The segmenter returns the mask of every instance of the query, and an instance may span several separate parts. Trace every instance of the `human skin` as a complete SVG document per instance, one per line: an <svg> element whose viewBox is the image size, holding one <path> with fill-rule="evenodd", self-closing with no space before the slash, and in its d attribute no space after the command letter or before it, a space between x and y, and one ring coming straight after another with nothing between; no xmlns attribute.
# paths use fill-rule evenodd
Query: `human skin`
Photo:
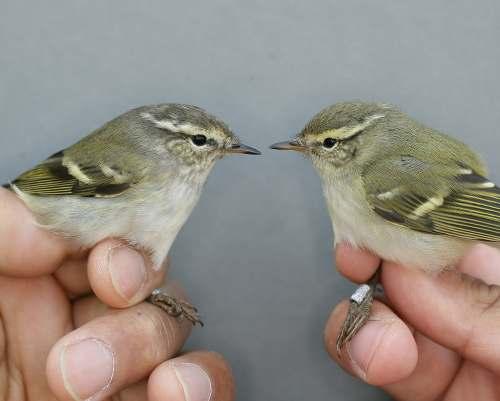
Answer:
<svg viewBox="0 0 500 401"><path fill-rule="evenodd" d="M429 401L444 400L463 401L474 400L491 401L500 399L500 286L500 251L483 245L477 245L466 255L455 271L447 271L437 275L430 275L420 271L408 269L389 262L383 262L381 280L384 290L384 302L376 300L370 319L348 346L341 359L336 353L335 341L348 309L347 301L340 303L333 311L326 325L325 336L326 347L332 358L351 374L374 386L379 386L397 400L414 401ZM380 264L380 258L366 251L354 249L345 244L340 244L335 251L336 266L340 273L355 283L366 282Z"/></svg>
<svg viewBox="0 0 500 401"><path fill-rule="evenodd" d="M143 302L150 292L164 282L166 268L154 270L147 258L137 251L114 239L105 240L89 251L83 251L74 244L37 227L32 216L19 199L9 191L0 189L0 400L19 401L28 400L45 401L52 400L67 401L80 399L134 401L158 401L162 400L185 401L234 401L234 385L230 368L221 356L212 352L198 351L181 353L181 349L191 330L190 322L174 320L158 308ZM181 298L185 296L179 287L171 284L168 290Z"/></svg>

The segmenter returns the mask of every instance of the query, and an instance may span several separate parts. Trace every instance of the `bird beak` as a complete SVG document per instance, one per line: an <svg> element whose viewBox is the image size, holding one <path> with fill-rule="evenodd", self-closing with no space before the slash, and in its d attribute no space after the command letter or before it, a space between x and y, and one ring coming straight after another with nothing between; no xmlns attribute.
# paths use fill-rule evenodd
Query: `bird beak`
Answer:
<svg viewBox="0 0 500 401"><path fill-rule="evenodd" d="M306 150L306 147L300 144L294 139L294 140L287 141L281 142L276 143L270 146L271 149L280 150L290 150L294 151L303 152Z"/></svg>
<svg viewBox="0 0 500 401"><path fill-rule="evenodd" d="M261 155L261 152L255 148L242 144L236 144L227 150L227 153L239 154L260 155Z"/></svg>

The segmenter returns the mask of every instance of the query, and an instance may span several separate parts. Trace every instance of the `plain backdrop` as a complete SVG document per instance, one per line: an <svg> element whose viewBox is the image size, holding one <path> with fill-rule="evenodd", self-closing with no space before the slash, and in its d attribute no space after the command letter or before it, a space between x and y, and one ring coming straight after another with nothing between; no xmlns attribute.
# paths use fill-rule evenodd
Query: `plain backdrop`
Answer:
<svg viewBox="0 0 500 401"><path fill-rule="evenodd" d="M481 153L491 166L492 178L499 181L500 65L500 4L493 0L473 2L464 0L404 2L400 0L368 1L287 1L283 0L135 1L127 0L45 1L0 0L0 181L7 181L38 161L67 146L106 121L134 106L163 102L184 102L199 105L226 120L245 142L264 150L261 157L230 157L217 164L200 202L172 248L172 276L183 283L195 304L200 307L207 327L195 330L188 346L218 350L232 363L237 382L239 400L387 400L387 395L348 376L331 361L323 349L323 326L333 306L354 288L336 273L331 261L332 233L317 177L308 162L294 153L269 151L267 145L296 134L313 114L330 103L352 99L377 100L396 104L419 120L461 138Z"/></svg>

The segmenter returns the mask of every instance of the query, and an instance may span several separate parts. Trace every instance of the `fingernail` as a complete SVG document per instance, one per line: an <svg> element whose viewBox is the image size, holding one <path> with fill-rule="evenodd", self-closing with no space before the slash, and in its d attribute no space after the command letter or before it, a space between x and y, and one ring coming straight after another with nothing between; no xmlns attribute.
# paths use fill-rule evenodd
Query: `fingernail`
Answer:
<svg viewBox="0 0 500 401"><path fill-rule="evenodd" d="M112 283L115 289L124 299L128 301L132 300L139 291L140 291L146 280L146 268L144 258L138 252L131 248L126 246L110 248L108 256L108 267L110 272Z"/></svg>
<svg viewBox="0 0 500 401"><path fill-rule="evenodd" d="M354 371L360 378L365 379L371 362L384 336L392 325L393 319L389 320L369 320L356 335L351 341L348 346L348 352L351 359Z"/></svg>
<svg viewBox="0 0 500 401"><path fill-rule="evenodd" d="M75 401L87 400L92 397L108 388L112 381L115 367L114 355L110 347L103 342L97 339L87 339L65 347L61 354L60 364L65 388Z"/></svg>
<svg viewBox="0 0 500 401"><path fill-rule="evenodd" d="M210 401L212 394L212 388L211 381L207 373L198 365L190 363L177 363L173 365L176 376L180 383L184 393L185 401Z"/></svg>

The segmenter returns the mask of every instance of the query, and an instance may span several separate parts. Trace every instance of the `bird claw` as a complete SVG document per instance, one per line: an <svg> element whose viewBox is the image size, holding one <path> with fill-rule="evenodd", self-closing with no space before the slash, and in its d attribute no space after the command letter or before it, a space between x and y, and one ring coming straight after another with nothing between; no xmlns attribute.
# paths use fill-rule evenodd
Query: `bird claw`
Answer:
<svg viewBox="0 0 500 401"><path fill-rule="evenodd" d="M203 327L204 325L198 314L198 309L191 304L166 294L160 290L154 290L153 292L147 300L150 303L158 307L168 314L168 315L181 320L185 319L192 323L193 327L197 324Z"/></svg>
<svg viewBox="0 0 500 401"><path fill-rule="evenodd" d="M336 341L336 348L338 356L341 357L342 350L347 343L354 337L369 319L376 289L379 279L379 268L368 284L364 284L358 287L356 291L351 295L349 309L346 318L343 323L339 334Z"/></svg>

